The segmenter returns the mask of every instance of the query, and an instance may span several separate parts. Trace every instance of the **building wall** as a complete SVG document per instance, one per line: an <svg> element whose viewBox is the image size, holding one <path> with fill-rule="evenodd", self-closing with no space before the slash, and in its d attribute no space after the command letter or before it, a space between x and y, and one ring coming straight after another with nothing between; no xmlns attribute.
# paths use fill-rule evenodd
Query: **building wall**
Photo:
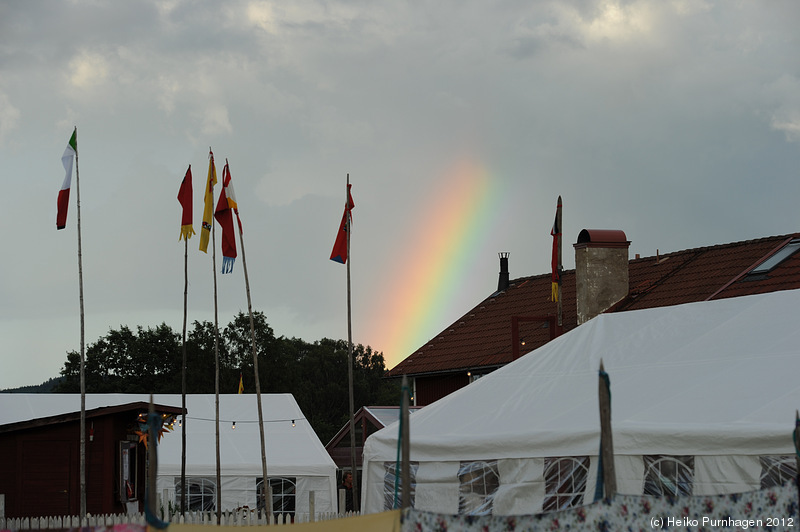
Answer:
<svg viewBox="0 0 800 532"><path fill-rule="evenodd" d="M469 384L469 378L466 372L424 377L415 377L414 399L413 404L417 406L425 406Z"/></svg>
<svg viewBox="0 0 800 532"><path fill-rule="evenodd" d="M0 493L5 494L7 517L21 517L79 515L80 508L80 423L76 421L55 424L4 433L0 433ZM86 495L87 512L92 514L125 513L125 508L119 499L118 454L119 441L127 438L127 424L110 415L87 420L86 455ZM144 463L143 446L139 445L139 459L140 479L144 479ZM94 436L90 442L89 434L93 424Z"/></svg>

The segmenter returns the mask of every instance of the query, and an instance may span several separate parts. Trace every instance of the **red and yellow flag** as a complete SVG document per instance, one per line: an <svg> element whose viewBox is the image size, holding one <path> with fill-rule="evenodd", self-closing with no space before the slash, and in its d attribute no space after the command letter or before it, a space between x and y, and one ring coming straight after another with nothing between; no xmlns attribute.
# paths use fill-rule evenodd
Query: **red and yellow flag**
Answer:
<svg viewBox="0 0 800 532"><path fill-rule="evenodd" d="M179 239L188 240L191 236L195 234L192 224L193 211L192 202L193 197L192 181L191 166L190 164L181 184L177 198L182 207L181 228Z"/></svg>
<svg viewBox="0 0 800 532"><path fill-rule="evenodd" d="M214 207L213 206L213 189L217 181L213 152L209 150L209 165L207 182L205 187L204 200L204 208L200 239L200 244L199 249L206 253L212 228Z"/></svg>

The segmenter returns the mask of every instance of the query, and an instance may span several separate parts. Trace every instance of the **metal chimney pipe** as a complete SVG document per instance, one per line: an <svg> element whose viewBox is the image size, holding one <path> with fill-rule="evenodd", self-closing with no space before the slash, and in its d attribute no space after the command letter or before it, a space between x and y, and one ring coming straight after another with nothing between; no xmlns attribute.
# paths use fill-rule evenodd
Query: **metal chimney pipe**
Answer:
<svg viewBox="0 0 800 532"><path fill-rule="evenodd" d="M498 286L497 290L498 292L506 290L509 286L510 282L508 264L508 258L510 254L509 252L500 252L498 254L500 258L500 269L498 282Z"/></svg>

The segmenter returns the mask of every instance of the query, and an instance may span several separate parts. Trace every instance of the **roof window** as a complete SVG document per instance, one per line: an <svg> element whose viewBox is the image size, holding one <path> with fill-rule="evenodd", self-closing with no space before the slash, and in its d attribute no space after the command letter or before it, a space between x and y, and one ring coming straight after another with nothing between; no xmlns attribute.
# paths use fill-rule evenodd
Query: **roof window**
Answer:
<svg viewBox="0 0 800 532"><path fill-rule="evenodd" d="M766 274L773 269L780 263L791 256L800 249L800 239L795 239L790 242L758 265L749 272L750 275Z"/></svg>

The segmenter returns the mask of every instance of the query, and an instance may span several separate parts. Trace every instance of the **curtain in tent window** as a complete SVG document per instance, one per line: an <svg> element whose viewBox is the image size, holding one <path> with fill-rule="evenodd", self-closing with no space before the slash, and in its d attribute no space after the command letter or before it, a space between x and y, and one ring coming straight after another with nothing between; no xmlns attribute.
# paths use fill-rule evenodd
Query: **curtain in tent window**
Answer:
<svg viewBox="0 0 800 532"><path fill-rule="evenodd" d="M676 496L693 495L694 456L677 456L653 455L643 457L645 470L643 491L644 495L663 496Z"/></svg>
<svg viewBox="0 0 800 532"><path fill-rule="evenodd" d="M795 480L797 471L795 455L783 455L781 456L760 456L761 470L760 481L762 489L766 489L781 486L790 480Z"/></svg>
<svg viewBox="0 0 800 532"><path fill-rule="evenodd" d="M459 514L476 515L492 515L494 499L499 487L499 478L497 460L486 461L460 462L459 473Z"/></svg>
<svg viewBox="0 0 800 532"><path fill-rule="evenodd" d="M396 469L396 462L390 462L386 461L384 465L384 510L391 510L400 507L402 498L402 480ZM415 507L416 476L419 465L419 462L413 461L410 464L410 503L411 507Z"/></svg>
<svg viewBox="0 0 800 532"><path fill-rule="evenodd" d="M287 514L291 516L295 516L296 504L296 477L270 477L268 478L272 493L272 510L274 514ZM264 486L263 477L258 477L256 483L256 487L257 507L260 512L263 508L262 500Z"/></svg>
<svg viewBox="0 0 800 532"><path fill-rule="evenodd" d="M187 495L186 502L188 511L216 511L216 497L217 489L216 482L213 478L199 477L186 477ZM180 502L182 494L180 477L174 477L174 482L176 494L176 500Z"/></svg>
<svg viewBox="0 0 800 532"><path fill-rule="evenodd" d="M542 511L547 512L554 511L582 505L587 483L589 464L589 457L551 457L545 459L544 466L545 488L545 495Z"/></svg>

